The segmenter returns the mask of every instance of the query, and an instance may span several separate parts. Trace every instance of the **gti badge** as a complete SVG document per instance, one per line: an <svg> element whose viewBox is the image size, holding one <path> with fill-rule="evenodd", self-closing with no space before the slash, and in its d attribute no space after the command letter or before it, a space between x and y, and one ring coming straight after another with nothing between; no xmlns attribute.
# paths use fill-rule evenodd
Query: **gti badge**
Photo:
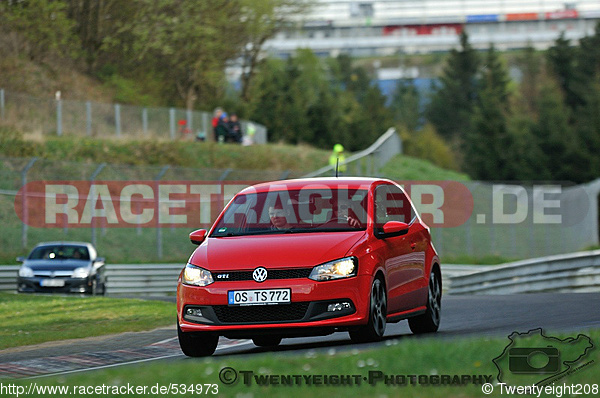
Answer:
<svg viewBox="0 0 600 398"><path fill-rule="evenodd" d="M254 270L252 275L254 280L259 283L265 281L267 278L267 269L263 267L259 267Z"/></svg>

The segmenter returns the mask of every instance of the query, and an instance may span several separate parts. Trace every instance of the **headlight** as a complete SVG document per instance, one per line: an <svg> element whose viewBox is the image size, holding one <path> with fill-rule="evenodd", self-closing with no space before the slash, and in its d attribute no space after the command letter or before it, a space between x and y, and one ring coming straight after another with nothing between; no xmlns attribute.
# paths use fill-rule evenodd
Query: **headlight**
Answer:
<svg viewBox="0 0 600 398"><path fill-rule="evenodd" d="M89 275L89 268L87 267L81 267L77 268L73 271L72 278L87 278Z"/></svg>
<svg viewBox="0 0 600 398"><path fill-rule="evenodd" d="M184 284L199 286L206 286L214 282L211 272L207 270L188 263L185 268L182 279Z"/></svg>
<svg viewBox="0 0 600 398"><path fill-rule="evenodd" d="M30 267L26 266L21 266L19 269L18 273L20 277L32 277L34 276L34 272L33 271Z"/></svg>
<svg viewBox="0 0 600 398"><path fill-rule="evenodd" d="M309 277L311 280L320 281L344 278L355 276L357 273L357 259L354 257L348 257L329 262L318 266L314 267Z"/></svg>

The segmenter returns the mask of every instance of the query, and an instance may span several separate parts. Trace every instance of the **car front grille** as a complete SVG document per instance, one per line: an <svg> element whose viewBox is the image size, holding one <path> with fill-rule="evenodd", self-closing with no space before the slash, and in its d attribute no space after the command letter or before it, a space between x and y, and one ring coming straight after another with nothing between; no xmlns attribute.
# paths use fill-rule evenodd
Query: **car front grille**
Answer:
<svg viewBox="0 0 600 398"><path fill-rule="evenodd" d="M265 322L278 322L301 321L305 316L310 302L297 302L297 303L274 305L261 305L233 307L227 306L214 306L212 307L219 321L224 324L260 323Z"/></svg>
<svg viewBox="0 0 600 398"><path fill-rule="evenodd" d="M268 270L268 275L267 280L284 279L288 279L307 278L310 274L313 268L297 268L293 269L280 269ZM253 275L253 270L251 271L232 271L212 272L215 282L224 281L242 281L253 280L252 273ZM227 276L229 277L220 277L220 275Z"/></svg>
<svg viewBox="0 0 600 398"><path fill-rule="evenodd" d="M44 270L34 270L34 276L37 277L65 277L70 278L72 275L74 271L72 270L58 270L54 271Z"/></svg>

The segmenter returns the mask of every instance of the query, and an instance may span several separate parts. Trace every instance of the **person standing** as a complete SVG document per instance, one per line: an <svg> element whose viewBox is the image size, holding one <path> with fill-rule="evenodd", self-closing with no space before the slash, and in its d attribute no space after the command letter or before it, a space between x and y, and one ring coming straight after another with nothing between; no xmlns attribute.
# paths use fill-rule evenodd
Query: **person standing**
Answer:
<svg viewBox="0 0 600 398"><path fill-rule="evenodd" d="M228 125L229 129L229 141L235 143L242 143L242 137L243 133L242 132L241 125L236 114L232 113L230 116Z"/></svg>
<svg viewBox="0 0 600 398"><path fill-rule="evenodd" d="M228 115L224 111L218 121L215 130L215 138L218 143L225 143L230 135Z"/></svg>
<svg viewBox="0 0 600 398"><path fill-rule="evenodd" d="M218 142L217 128L218 124L221 119L223 114L223 109L220 107L216 107L213 112L212 125L213 129L214 139Z"/></svg>
<svg viewBox="0 0 600 398"><path fill-rule="evenodd" d="M334 175L342 175L346 172L347 168L345 161L344 147L340 144L334 144L333 151L329 159L329 164L333 167L333 171ZM337 171L336 169L337 166Z"/></svg>

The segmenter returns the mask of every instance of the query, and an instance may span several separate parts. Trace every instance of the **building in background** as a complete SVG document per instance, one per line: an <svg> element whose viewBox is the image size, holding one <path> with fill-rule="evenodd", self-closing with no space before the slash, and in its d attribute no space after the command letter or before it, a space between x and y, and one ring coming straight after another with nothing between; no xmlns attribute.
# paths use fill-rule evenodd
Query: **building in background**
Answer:
<svg viewBox="0 0 600 398"><path fill-rule="evenodd" d="M539 49L546 49L563 31L568 39L575 40L593 33L595 25L600 18L600 0L563 1L559 0L317 0L310 14L298 16L294 23L266 43L265 48L270 54L279 57L288 57L298 48L309 48L321 56L335 56L342 52L355 56L364 56L424 53L449 50L458 44L458 35L464 30L468 33L473 47L486 48L493 43L500 50L522 48L530 44Z"/></svg>

